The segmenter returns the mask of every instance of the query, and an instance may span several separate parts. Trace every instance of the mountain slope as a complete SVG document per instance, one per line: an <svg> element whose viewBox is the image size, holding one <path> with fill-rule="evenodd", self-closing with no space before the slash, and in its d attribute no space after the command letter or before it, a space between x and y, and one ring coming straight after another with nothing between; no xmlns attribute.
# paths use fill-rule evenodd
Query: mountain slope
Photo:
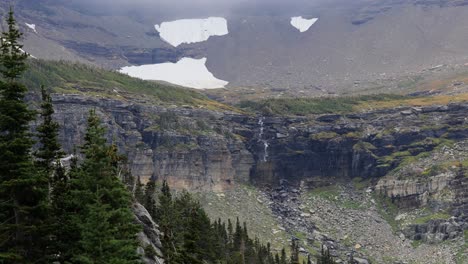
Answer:
<svg viewBox="0 0 468 264"><path fill-rule="evenodd" d="M240 8L230 12L210 14L224 16L228 22L229 34L210 38L205 42L172 46L161 39L153 26L162 22L186 17L177 17L160 10L152 15L138 10L131 13L115 13L81 7L57 0L41 1L20 0L17 5L21 23L26 34L26 49L38 58L76 60L115 69L125 66L168 62L175 62L184 57L200 58L207 57L207 68L219 79L228 81L231 89L235 87L270 88L273 93L283 90L293 90L303 95L336 93L378 88L384 85L390 90L398 89L397 81L405 76L417 76L436 66L447 65L451 67L442 67L443 71L463 71L468 58L466 47L468 36L465 32L468 25L468 8L465 1L401 1L391 0L369 1L337 1L313 5L294 5L282 12L256 9ZM317 17L318 21L306 32L301 33L290 24L291 17L299 15L309 18ZM36 24L37 33L28 27L23 23Z"/></svg>
<svg viewBox="0 0 468 264"><path fill-rule="evenodd" d="M181 106L201 108L223 111L240 111L233 107L219 103L194 90L167 84L145 81L130 77L124 74L78 63L49 61L29 59L29 67L23 78L23 80L28 87L33 90L37 90L41 84L57 93L87 95L105 98L131 101L145 104L167 106Z"/></svg>
<svg viewBox="0 0 468 264"><path fill-rule="evenodd" d="M269 116L246 114L239 111L227 111L224 107L208 108L213 102L195 91L137 80L124 75L77 64L38 61L33 60L24 81L34 88L43 81L57 92L52 95L56 113L54 117L61 126L60 140L66 153L71 154L77 145L81 145L86 127L86 117L91 109L95 110L107 128L106 138L127 155L132 174L146 181L150 178L167 181L176 189L187 189L198 193L210 216L226 218L238 216L251 227L251 232L266 241L271 241L273 249L278 249L292 236L298 238L303 254L319 252L321 244L326 244L337 258L345 260L352 251L355 257L377 263L411 262L420 264L461 263L466 259L464 240L468 210L466 198L468 137L466 94L427 97L369 96L346 98L270 100L249 105L255 110L270 109ZM429 260L422 256L432 255Z"/></svg>

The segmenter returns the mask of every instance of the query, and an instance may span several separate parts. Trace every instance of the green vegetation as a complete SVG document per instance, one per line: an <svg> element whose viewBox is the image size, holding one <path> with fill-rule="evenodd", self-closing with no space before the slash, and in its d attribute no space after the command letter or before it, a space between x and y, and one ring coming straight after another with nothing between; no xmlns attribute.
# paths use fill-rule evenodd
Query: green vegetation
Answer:
<svg viewBox="0 0 468 264"><path fill-rule="evenodd" d="M398 84L398 88L403 89L411 89L418 85L423 79L423 77L421 76L415 76L413 77L407 77L407 79L405 80L400 81Z"/></svg>
<svg viewBox="0 0 468 264"><path fill-rule="evenodd" d="M159 225L163 235L161 241L163 246L162 250L165 263L231 263L235 264L239 263L270 263L287 264L287 262L275 262L275 259L280 259L279 254L273 255L270 245L261 245L258 239L253 239L249 237L246 224L241 225L239 219L233 224L229 219L227 223L220 220L211 222L199 203L187 192L183 192L177 196L173 195L167 183L164 181L157 199L154 182L150 181L146 188L145 197L142 202Z"/></svg>
<svg viewBox="0 0 468 264"><path fill-rule="evenodd" d="M330 140L335 138L339 136L338 134L332 131L323 131L316 134L312 134L308 137L311 139L316 140Z"/></svg>
<svg viewBox="0 0 468 264"><path fill-rule="evenodd" d="M319 259L318 257L317 264L333 264L337 263L335 262L330 254L329 250L322 247L321 257L320 255ZM352 261L351 263L355 262L351 260Z"/></svg>
<svg viewBox="0 0 468 264"><path fill-rule="evenodd" d="M337 201L338 197L339 197L340 191L336 185L331 185L331 186L315 188L309 192L309 195L322 198L323 199L330 201Z"/></svg>
<svg viewBox="0 0 468 264"><path fill-rule="evenodd" d="M213 192L204 192L196 193L195 196L202 204L206 212L212 219L219 218L226 223L233 215L239 217L240 221L247 223L250 232L258 237L262 241L266 241L270 242L272 249L279 251L287 244L290 237L285 231L281 229L280 224L273 214L266 201L264 203L260 192L256 187L249 185L241 185L234 188L230 189L221 194ZM285 249L288 251L289 247Z"/></svg>
<svg viewBox="0 0 468 264"><path fill-rule="evenodd" d="M444 146L449 146L455 143L451 140L440 138L425 138L424 140L418 141L406 146L404 150L391 153L390 155L378 157L378 167L384 168L392 168L395 172L407 165L415 162L422 159L429 157L434 150L438 150ZM435 172L444 170L448 165L442 165L438 164L431 167L422 173L421 176L432 176ZM450 165L454 165L450 163Z"/></svg>
<svg viewBox="0 0 468 264"><path fill-rule="evenodd" d="M32 89L36 88L38 83L54 89L61 89L60 91L76 92L82 89L86 92L92 91L106 95L116 94L115 91L128 92L136 94L149 95L162 102L191 103L196 99L206 99L203 95L191 90L136 79L120 73L82 64L62 61L47 61L34 59L28 61L29 65L29 69L25 74L23 78L23 82Z"/></svg>
<svg viewBox="0 0 468 264"><path fill-rule="evenodd" d="M371 185L369 179L367 180L361 179L363 178L355 177L357 178L353 178L352 182L355 189L362 192L363 191Z"/></svg>
<svg viewBox="0 0 468 264"><path fill-rule="evenodd" d="M258 238L253 239L249 237L247 224L240 222L238 217L234 224L229 218L225 223L221 219L211 222L202 206L192 195L185 191L175 193L171 191L166 181L163 181L160 191L155 190L155 181L150 181L145 188L145 193L140 199L158 224L163 234L161 241L162 245L163 257L166 263L182 264L189 263L206 263L239 264L249 263L256 264L287 264L312 263L310 254L305 257L299 254L299 242L295 237L291 240L289 261L286 255L286 249L274 250L269 242L266 246L261 244ZM328 251L323 249L321 254L317 254L312 248L306 247L317 256L317 263L331 264L335 263ZM297 237L304 241L307 237L301 233L297 233Z"/></svg>
<svg viewBox="0 0 468 264"><path fill-rule="evenodd" d="M74 165L68 175L68 179L63 183L62 192L54 195L52 199L54 205L53 218L60 220L60 224L68 228L61 227L55 230L54 234L57 250L61 254L54 254L60 263L88 263L137 263L138 257L136 250L138 245L136 234L141 228L133 224L134 217L130 209L131 201L131 196L118 177L120 171L125 167L122 163L124 159L117 153L117 147L106 145L105 131L95 113L91 111L88 121L88 128L85 135L85 144L80 148L85 158L79 166Z"/></svg>
<svg viewBox="0 0 468 264"><path fill-rule="evenodd" d="M133 78L115 71L111 71L100 68L82 64L62 61L50 61L32 59L28 60L29 67L21 80L30 90L37 90L40 84L47 87L51 87L54 92L61 93L85 94L95 96L118 99L134 98L153 103L168 105L173 105L197 107L202 107L214 110L220 110L239 111L234 108L209 99L202 94L194 90L153 82Z"/></svg>
<svg viewBox="0 0 468 264"><path fill-rule="evenodd" d="M22 45L18 42L22 35L17 28L12 9L10 10L7 20L8 31L2 33L0 40L0 174L0 263L31 263L36 260L46 262L42 253L46 248L47 242L44 236L48 227L47 218L48 207L47 202L47 179L48 175L41 170L38 171L33 161L31 150L34 143L29 129L29 123L35 119L35 112L28 109L28 105L23 101L28 89L18 80L26 69L26 60L28 55L21 51Z"/></svg>
<svg viewBox="0 0 468 264"><path fill-rule="evenodd" d="M373 197L376 202L377 209L379 213L386 221L392 228L392 229L395 233L399 228L400 224L400 222L394 219L397 215L399 210L397 206L393 203L391 199L386 196L378 194L373 194Z"/></svg>
<svg viewBox="0 0 468 264"><path fill-rule="evenodd" d="M466 260L468 253L468 230L465 230L464 233L464 243L458 251L456 255L456 263L459 264L464 264Z"/></svg>
<svg viewBox="0 0 468 264"><path fill-rule="evenodd" d="M217 127L211 128L205 120L201 119L196 119L178 116L176 112L170 111L165 112L157 116L152 116L155 124L152 126L146 128L145 131L163 132L172 131L185 135L207 135L211 133L215 133L223 135L225 131L223 131Z"/></svg>
<svg viewBox="0 0 468 264"><path fill-rule="evenodd" d="M411 242L411 246L414 248L418 248L419 246L423 244L424 243L420 240L412 240Z"/></svg>
<svg viewBox="0 0 468 264"><path fill-rule="evenodd" d="M317 197L331 202L342 208L353 209L359 209L363 207L364 205L356 201L349 200L341 197L340 194L341 191L337 185L331 185L331 186L315 188L308 193L309 196Z"/></svg>
<svg viewBox="0 0 468 264"><path fill-rule="evenodd" d="M38 150L35 154L37 160L36 162L39 167L42 167L47 174L49 174L55 169L54 162L58 162L57 159L63 158L63 153L61 150L61 146L58 141L59 133L59 124L53 121L53 117L54 111L51 97L44 87L41 88L42 100L40 116L44 122L37 127L37 137L41 143Z"/></svg>
<svg viewBox="0 0 468 264"><path fill-rule="evenodd" d="M104 130L95 114L91 112L85 137L85 143L81 148L84 159L79 167L75 159L68 174L60 164L61 148L57 141L58 125L52 120L53 110L49 94L42 88L41 121L38 127L39 150L33 156L32 147L35 143L30 132L29 123L35 120L35 114L24 101L28 89L18 80L26 68L27 54L21 51L21 46L18 41L21 35L17 28L12 9L8 17L8 32L3 33L0 45L0 141L0 263L119 263L123 264L138 263L136 234L140 228L133 224L134 216L130 209L131 196L117 176L121 168L122 157L118 155L115 146L108 146L104 137Z"/></svg>
<svg viewBox="0 0 468 264"><path fill-rule="evenodd" d="M345 138L353 139L357 140L363 137L363 133L360 131L356 131L352 132L349 132L345 134L344 135Z"/></svg>
<svg viewBox="0 0 468 264"><path fill-rule="evenodd" d="M439 212L435 213L419 217L413 220L412 223L417 224L423 224L428 222L431 220L437 220L441 219L446 220L450 218L451 216L452 215L442 212Z"/></svg>
<svg viewBox="0 0 468 264"><path fill-rule="evenodd" d="M367 102L384 101L401 99L405 98L403 96L382 94L383 95L367 95L352 97L336 97L314 98L295 98L273 99L268 99L256 102L252 101L244 101L239 104L239 107L253 111L262 112L263 114L274 115L304 115L319 114L342 113L347 113L355 111L356 107Z"/></svg>
<svg viewBox="0 0 468 264"><path fill-rule="evenodd" d="M376 150L376 147L370 143L368 142L359 141L359 142L357 143L353 146L353 150L358 151L364 151L373 152L371 151Z"/></svg>
<svg viewBox="0 0 468 264"><path fill-rule="evenodd" d="M391 154L387 156L379 157L378 162L378 166L381 167L387 167L391 168L395 166L396 165L403 163L401 162L406 158L413 158L412 154L408 151L397 151L399 152L394 152Z"/></svg>

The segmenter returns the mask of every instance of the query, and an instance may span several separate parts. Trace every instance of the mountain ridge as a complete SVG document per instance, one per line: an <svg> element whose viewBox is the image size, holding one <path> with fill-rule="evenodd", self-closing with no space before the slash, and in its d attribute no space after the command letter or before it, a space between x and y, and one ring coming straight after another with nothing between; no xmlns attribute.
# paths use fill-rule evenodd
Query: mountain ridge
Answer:
<svg viewBox="0 0 468 264"><path fill-rule="evenodd" d="M463 30L468 23L464 18L468 12L465 1L415 1L409 3L405 1L381 1L371 4L365 1L360 1L354 4L344 4L335 10L324 5L304 10L300 14L296 11L281 15L255 14L244 16L234 13L226 15L230 32L227 36L213 37L206 42L172 47L160 39L154 26L169 18L124 16L109 16L92 13L85 9L78 9L60 2L32 3L24 0L18 2L20 20L26 32L25 43L30 53L38 58L80 61L113 69L126 66L168 62L175 62L184 57L197 58L207 57L207 68L218 78L230 82L229 89L246 87L254 89L266 88L273 94L280 95L275 89L300 92L306 96L332 94L376 88L383 85L392 90L398 89L393 80L405 77L417 76L422 72L439 65L456 66L456 71L464 71L468 58L464 52L468 38ZM300 33L289 24L292 14L300 15L312 15L320 19L306 33ZM25 22L36 24L38 34L26 27Z"/></svg>

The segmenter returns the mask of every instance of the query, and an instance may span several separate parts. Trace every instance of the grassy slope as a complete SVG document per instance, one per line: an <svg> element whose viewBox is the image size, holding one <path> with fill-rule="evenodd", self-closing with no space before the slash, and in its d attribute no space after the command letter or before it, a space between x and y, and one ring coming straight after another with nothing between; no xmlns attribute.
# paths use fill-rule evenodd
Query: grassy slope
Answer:
<svg viewBox="0 0 468 264"><path fill-rule="evenodd" d="M240 107L251 111L256 111L271 115L301 115L324 114L342 114L346 113L397 107L404 106L422 106L438 104L447 104L453 102L459 102L468 101L468 93L453 95L443 95L420 97L414 97L384 94L378 95L366 95L351 97L306 98L296 98L268 99L255 102L253 101L247 101L239 104Z"/></svg>
<svg viewBox="0 0 468 264"><path fill-rule="evenodd" d="M30 66L23 79L27 86L34 90L42 84L58 93L66 93L83 94L118 99L131 99L161 105L185 105L213 110L230 111L241 111L234 107L226 105L210 99L203 94L195 90L159 83L141 80L116 72L76 63L38 60L29 60ZM421 106L435 104L446 104L452 102L468 101L468 92L455 95L443 95L420 97L412 97L388 94L341 97L309 98L292 98L270 99L255 101L245 101L239 104L242 109L273 115L307 115L318 114L345 113L402 106Z"/></svg>
<svg viewBox="0 0 468 264"><path fill-rule="evenodd" d="M424 78L420 77L403 78L398 85L400 89L396 89L390 94L375 94L384 90L375 89L359 92L359 95L352 95L356 92L350 92L347 96L312 98L298 98L295 96L271 99L263 99L260 97L251 97L238 105L244 108L250 110L262 112L265 114L282 115L302 115L323 114L356 112L376 109L391 108L402 106L413 106L444 105L454 102L464 102L468 101L468 72L463 71L440 76L431 73ZM423 96L408 96L398 95L398 93L403 94L409 93L420 94L426 94ZM383 86L387 92L389 87Z"/></svg>
<svg viewBox="0 0 468 264"><path fill-rule="evenodd" d="M366 96L352 97L338 97L316 98L293 98L271 99L262 100L257 102L249 101L240 103L239 107L262 112L266 114L283 115L302 115L315 114L338 113L344 113L354 111L356 107L364 102L369 103L367 102L377 101L400 100L404 97L396 95L364 95Z"/></svg>
<svg viewBox="0 0 468 264"><path fill-rule="evenodd" d="M214 110L228 110L235 111L236 109L209 99L197 91L189 89L136 79L123 74L77 63L48 61L40 60L29 60L29 68L23 78L24 83L32 90L38 89L42 85L52 89L58 93L70 93L85 94L109 98L124 99L141 99L152 103L156 103L164 105L187 105L201 107Z"/></svg>
<svg viewBox="0 0 468 264"><path fill-rule="evenodd" d="M274 251L280 251L284 246L289 251L288 245L290 236L285 231L281 229L278 220L273 214L267 203L268 199L259 192L255 187L243 185L239 185L234 188L223 193L215 193L211 192L199 193L197 197L199 198L207 213L213 221L220 217L224 222L229 219L235 223L237 216L241 222L246 222L249 229L249 234L253 237L257 237L264 242L270 242Z"/></svg>

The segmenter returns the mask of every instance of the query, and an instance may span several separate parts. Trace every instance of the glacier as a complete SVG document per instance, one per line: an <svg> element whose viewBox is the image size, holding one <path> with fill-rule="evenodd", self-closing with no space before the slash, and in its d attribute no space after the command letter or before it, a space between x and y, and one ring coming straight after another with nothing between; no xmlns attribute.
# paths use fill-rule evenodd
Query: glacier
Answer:
<svg viewBox="0 0 468 264"><path fill-rule="evenodd" d="M305 32L310 29L311 26L315 24L318 20L318 18L306 19L301 16L296 16L298 17L291 17L291 25L297 29L302 33Z"/></svg>
<svg viewBox="0 0 468 264"><path fill-rule="evenodd" d="M207 59L205 58L198 59L188 58L182 58L176 63L169 62L157 64L152 64L137 66L129 66L121 68L120 72L127 74L130 76L146 80L159 80L182 86L198 89L207 89L224 88L228 83L228 82L218 79L207 69L206 64Z"/></svg>
<svg viewBox="0 0 468 264"><path fill-rule="evenodd" d="M161 38L172 46L176 47L184 43L194 43L206 41L212 36L220 36L227 35L228 33L227 19L220 17L210 17L205 19L184 19L161 23L161 25L155 25L155 29L159 32Z"/></svg>

